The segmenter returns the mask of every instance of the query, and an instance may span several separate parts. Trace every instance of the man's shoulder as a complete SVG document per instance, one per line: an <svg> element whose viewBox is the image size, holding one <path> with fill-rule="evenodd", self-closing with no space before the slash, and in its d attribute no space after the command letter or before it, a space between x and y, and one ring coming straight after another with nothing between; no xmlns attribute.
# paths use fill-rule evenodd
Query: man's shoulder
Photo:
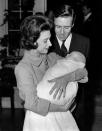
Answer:
<svg viewBox="0 0 102 131"><path fill-rule="evenodd" d="M81 41L89 43L90 40L89 37L87 37L83 35L76 33L72 33L72 37L76 39L77 40L81 40Z"/></svg>

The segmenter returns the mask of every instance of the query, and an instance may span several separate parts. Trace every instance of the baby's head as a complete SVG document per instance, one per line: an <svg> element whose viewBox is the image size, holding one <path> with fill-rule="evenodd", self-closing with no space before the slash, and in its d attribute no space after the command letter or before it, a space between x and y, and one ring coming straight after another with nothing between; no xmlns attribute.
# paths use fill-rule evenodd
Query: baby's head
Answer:
<svg viewBox="0 0 102 131"><path fill-rule="evenodd" d="M78 51L75 51L71 52L69 55L68 53L68 58L70 58L78 62L81 62L86 63L86 59L84 55Z"/></svg>

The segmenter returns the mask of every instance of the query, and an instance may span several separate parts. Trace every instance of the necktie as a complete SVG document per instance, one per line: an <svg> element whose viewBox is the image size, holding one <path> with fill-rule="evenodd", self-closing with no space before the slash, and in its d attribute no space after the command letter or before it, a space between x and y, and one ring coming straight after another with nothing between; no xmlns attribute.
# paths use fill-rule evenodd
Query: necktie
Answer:
<svg viewBox="0 0 102 131"><path fill-rule="evenodd" d="M62 42L61 51L61 56L64 57L67 55L67 48L65 46L65 41Z"/></svg>

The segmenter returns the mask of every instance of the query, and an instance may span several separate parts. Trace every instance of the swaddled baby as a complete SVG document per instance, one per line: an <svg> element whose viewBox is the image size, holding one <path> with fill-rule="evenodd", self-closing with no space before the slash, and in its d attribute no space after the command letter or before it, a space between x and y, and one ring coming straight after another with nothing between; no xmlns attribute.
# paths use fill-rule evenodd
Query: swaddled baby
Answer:
<svg viewBox="0 0 102 131"><path fill-rule="evenodd" d="M46 99L52 102L53 103L61 105L63 105L67 102L68 102L69 99L73 99L76 96L78 88L78 83L76 82L69 82L66 88L66 94L64 98L62 95L60 99L53 99L53 95L50 95L49 92L54 85L56 83L52 82L54 83L49 83L48 80L51 80L57 77L59 77L67 74L76 70L80 68L84 68L85 64L85 59L84 55L77 51L75 51L71 53L66 56L66 58L59 59L56 64L48 69L45 74L43 78L40 82L37 87L37 91L38 97Z"/></svg>

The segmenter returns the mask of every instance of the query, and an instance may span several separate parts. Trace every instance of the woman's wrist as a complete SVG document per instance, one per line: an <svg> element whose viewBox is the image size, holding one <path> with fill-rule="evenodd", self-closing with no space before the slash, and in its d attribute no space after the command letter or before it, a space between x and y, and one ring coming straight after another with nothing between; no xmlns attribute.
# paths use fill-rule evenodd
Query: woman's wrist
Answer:
<svg viewBox="0 0 102 131"><path fill-rule="evenodd" d="M51 103L49 104L49 108L48 112L65 112L65 110L62 105L59 105Z"/></svg>
<svg viewBox="0 0 102 131"><path fill-rule="evenodd" d="M73 73L70 73L64 76L64 80L68 81L69 82L74 82L75 80L75 72L71 72Z"/></svg>
<svg viewBox="0 0 102 131"><path fill-rule="evenodd" d="M87 70L85 68L83 69L79 69L75 71L75 81L79 81L85 78L88 74Z"/></svg>

